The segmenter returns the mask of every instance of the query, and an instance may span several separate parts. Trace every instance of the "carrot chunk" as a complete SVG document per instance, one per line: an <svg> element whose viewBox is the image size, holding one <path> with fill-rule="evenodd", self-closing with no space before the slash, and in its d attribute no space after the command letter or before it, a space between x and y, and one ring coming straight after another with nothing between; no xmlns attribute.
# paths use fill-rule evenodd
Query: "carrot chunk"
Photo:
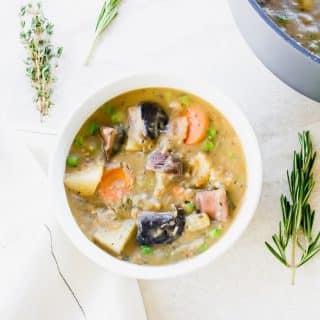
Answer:
<svg viewBox="0 0 320 320"><path fill-rule="evenodd" d="M172 191L175 196L177 196L181 194L182 190L182 189L179 185L175 185L172 187Z"/></svg>
<svg viewBox="0 0 320 320"><path fill-rule="evenodd" d="M199 107L195 106L188 109L186 114L188 121L188 127L187 136L185 140L185 144L192 145L197 144L204 140L205 136L206 138L206 133L209 126L209 120L207 115L206 112Z"/></svg>
<svg viewBox="0 0 320 320"><path fill-rule="evenodd" d="M120 200L129 193L132 183L132 179L129 173L125 170L121 168L116 168L109 170L105 171L102 177L99 187L99 193L103 200L107 202L116 202Z"/></svg>

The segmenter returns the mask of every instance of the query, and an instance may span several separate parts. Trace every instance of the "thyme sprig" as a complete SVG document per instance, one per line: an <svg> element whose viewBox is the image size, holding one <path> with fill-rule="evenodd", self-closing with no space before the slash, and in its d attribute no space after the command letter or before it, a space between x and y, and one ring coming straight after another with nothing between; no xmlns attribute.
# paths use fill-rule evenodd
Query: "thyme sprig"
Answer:
<svg viewBox="0 0 320 320"><path fill-rule="evenodd" d="M58 66L58 60L61 56L62 52L62 47L54 47L51 43L51 37L53 33L54 25L44 16L41 3L36 3L30 2L26 5L22 6L20 10L21 26L20 39L27 52L27 57L25 61L26 67L26 75L30 78L32 86L36 92L34 99L41 116L41 119L48 115L49 111L53 104L51 97L52 95L52 85L56 80L54 73L55 70Z"/></svg>
<svg viewBox="0 0 320 320"><path fill-rule="evenodd" d="M90 47L89 52L86 58L85 63L87 65L93 52L95 46L98 39L101 35L116 17L118 14L118 9L121 2L121 0L106 0L103 5L99 14L96 25L94 38Z"/></svg>
<svg viewBox="0 0 320 320"><path fill-rule="evenodd" d="M281 195L280 201L282 213L282 221L279 222L279 227L278 232L272 236L273 246L266 242L265 243L267 247L270 251L282 264L291 269L292 273L292 277L291 281L294 285L295 279L296 269L300 267L306 263L320 251L320 232L313 238L313 228L315 215L315 211L311 209L309 202L310 195L314 187L315 183L312 171L316 156L316 151L314 153L309 131L305 131L299 134L300 150L299 152L294 151L293 162L293 167L291 173L287 172L287 179L289 187L291 202L285 195ZM291 247L291 252L290 261L287 257L287 250L290 243ZM298 250L300 251L300 258L297 258Z"/></svg>

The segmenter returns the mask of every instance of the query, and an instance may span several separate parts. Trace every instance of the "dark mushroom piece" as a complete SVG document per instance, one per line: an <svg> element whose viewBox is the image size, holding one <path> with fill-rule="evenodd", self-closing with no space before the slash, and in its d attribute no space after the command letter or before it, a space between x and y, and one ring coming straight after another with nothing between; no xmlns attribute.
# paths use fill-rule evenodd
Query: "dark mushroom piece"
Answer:
<svg viewBox="0 0 320 320"><path fill-rule="evenodd" d="M168 116L159 104L154 102L142 102L138 105L133 107L128 108L128 120L129 124L128 137L128 142L125 150L132 151L137 151L142 150L160 136L161 132L165 130L169 120Z"/></svg>
<svg viewBox="0 0 320 320"><path fill-rule="evenodd" d="M185 226L185 216L182 208L176 208L176 211L162 212L158 212L144 211L139 214L137 222L138 230L136 238L137 242L141 245L169 244L181 236Z"/></svg>
<svg viewBox="0 0 320 320"><path fill-rule="evenodd" d="M124 125L120 124L116 126L115 127L117 133L115 141L113 147L113 153L115 153L119 152L122 146L125 142L127 138L127 133L125 129Z"/></svg>
<svg viewBox="0 0 320 320"><path fill-rule="evenodd" d="M109 160L110 157L113 149L113 145L114 145L116 139L117 133L116 129L109 127L104 126L100 127L100 134L102 138L103 142L103 147L106 160Z"/></svg>
<svg viewBox="0 0 320 320"><path fill-rule="evenodd" d="M154 102L141 102L140 104L141 112L141 116L144 122L145 127L146 131L146 136L150 138L150 139L154 139L158 138L161 133L161 132L165 130L169 120L168 116L161 106L158 103Z"/></svg>
<svg viewBox="0 0 320 320"><path fill-rule="evenodd" d="M105 126L100 127L100 134L102 138L103 142L103 146L106 159L107 160L109 160L112 155L119 151L121 147L124 143L126 139L126 132L123 125L119 125L114 128Z"/></svg>

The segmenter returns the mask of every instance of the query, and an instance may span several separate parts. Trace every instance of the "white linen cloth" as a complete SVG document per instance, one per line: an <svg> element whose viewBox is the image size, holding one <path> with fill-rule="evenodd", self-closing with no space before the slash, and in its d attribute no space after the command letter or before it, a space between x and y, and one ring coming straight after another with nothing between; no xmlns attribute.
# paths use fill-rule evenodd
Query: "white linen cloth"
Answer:
<svg viewBox="0 0 320 320"><path fill-rule="evenodd" d="M56 224L52 217L53 213L48 211L46 177L28 150L21 145L17 138L13 137L12 130L0 129L0 193L1 197L0 224L0 320L69 320L78 319L142 320L146 319L143 303L137 281L116 276L100 268L78 252ZM47 228L51 229L52 243L50 239L50 234ZM51 245L56 259L57 264L51 251ZM67 283L64 282L59 270L65 279Z"/></svg>

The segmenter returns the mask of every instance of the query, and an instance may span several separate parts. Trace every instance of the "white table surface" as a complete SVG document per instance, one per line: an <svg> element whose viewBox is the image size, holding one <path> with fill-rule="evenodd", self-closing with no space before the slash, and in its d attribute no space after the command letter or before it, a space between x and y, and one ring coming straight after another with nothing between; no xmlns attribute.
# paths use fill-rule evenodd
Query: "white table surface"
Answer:
<svg viewBox="0 0 320 320"><path fill-rule="evenodd" d="M65 48L58 76L54 99L56 104L49 119L44 124L40 124L39 117L32 104L32 92L24 75L22 61L24 53L18 40L18 28L17 9L21 1L4 0L0 12L0 32L2 44L0 53L1 119L11 124L12 130L18 130L20 137L34 152L44 166L65 118L86 97L96 89L108 82L131 73L160 71L174 73L206 80L223 90L241 106L256 131L262 151L264 166L264 181L261 203L252 222L246 232L232 249L209 266L195 273L178 279L162 281L140 281L149 320L212 319L230 320L237 319L299 319L303 316L317 317L320 282L320 257L316 258L297 273L297 284L293 289L289 284L289 273L276 262L265 250L263 242L271 237L280 216L279 205L279 193L286 190L285 170L291 163L292 150L296 145L296 134L299 130L310 129L318 150L320 142L320 105L298 94L278 80L259 62L246 45L234 24L226 1L198 0L124 0L119 16L98 46L89 67L84 67L83 62L101 2L100 0L45 0L44 5L47 14L55 23L55 40ZM320 210L318 185L313 201L316 211ZM317 162L317 179L319 167Z"/></svg>

